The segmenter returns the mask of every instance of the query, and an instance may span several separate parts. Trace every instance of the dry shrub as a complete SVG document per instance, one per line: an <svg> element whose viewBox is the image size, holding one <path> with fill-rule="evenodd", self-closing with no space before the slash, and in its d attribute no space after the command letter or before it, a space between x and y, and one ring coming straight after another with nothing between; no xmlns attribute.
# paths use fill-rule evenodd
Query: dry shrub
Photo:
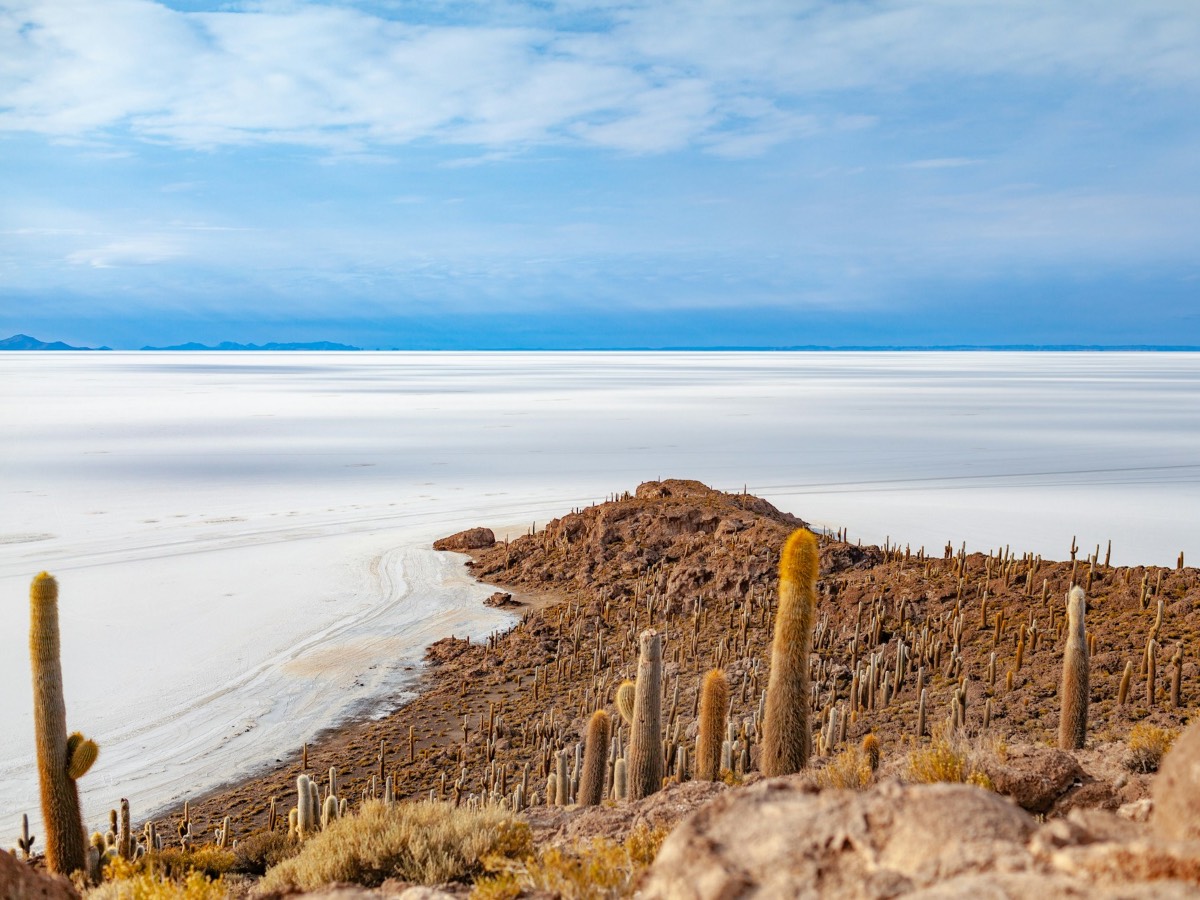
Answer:
<svg viewBox="0 0 1200 900"><path fill-rule="evenodd" d="M513 819L511 813L497 807L455 808L452 804L423 802L387 805L371 800L355 815L336 820L329 828L305 842L299 854L268 870L259 887L259 892L309 890L334 882L348 882L374 887L391 878L428 885L469 878L482 872L490 859L519 859L532 852L532 838L528 825Z"/></svg>
<svg viewBox="0 0 1200 900"><path fill-rule="evenodd" d="M992 791L995 787L987 773L988 765L1004 757L1006 749L1002 741L981 736L973 741L947 727L936 730L928 746L914 750L908 754L908 781L915 783L934 783L943 782L972 784Z"/></svg>
<svg viewBox="0 0 1200 900"><path fill-rule="evenodd" d="M148 875L160 880L182 882L194 873L198 874L210 880L218 879L235 866L235 854L212 846L204 846L194 849L166 848L149 852L132 861L125 861L115 857L110 859L105 867L105 881L132 880L141 875Z"/></svg>
<svg viewBox="0 0 1200 900"><path fill-rule="evenodd" d="M643 825L634 829L622 844L603 838L596 838L568 849L553 847L544 848L531 858L505 865L502 871L479 879L471 895L471 900L513 900L525 893L545 894L566 900L612 900L630 896L639 877L653 860L668 833L666 829L650 829Z"/></svg>
<svg viewBox="0 0 1200 900"><path fill-rule="evenodd" d="M816 781L823 788L846 789L860 791L866 789L873 781L873 773L870 756L861 747L853 746L847 748L836 755L822 768L816 771Z"/></svg>
<svg viewBox="0 0 1200 900"><path fill-rule="evenodd" d="M1176 735L1173 731L1159 727L1149 723L1137 723L1131 728L1128 739L1128 745L1131 751L1130 768L1135 771L1149 773L1157 771L1162 758L1170 747Z"/></svg>
<svg viewBox="0 0 1200 900"><path fill-rule="evenodd" d="M262 876L270 868L298 854L301 848L300 842L283 831L260 831L238 842L233 851L236 861L232 869L238 873L255 876Z"/></svg>
<svg viewBox="0 0 1200 900"><path fill-rule="evenodd" d="M142 860L131 862L116 858L109 863L105 871L106 882L86 893L86 900L224 900L228 895L227 888L220 877L213 879L194 869L179 877L174 878L142 865Z"/></svg>

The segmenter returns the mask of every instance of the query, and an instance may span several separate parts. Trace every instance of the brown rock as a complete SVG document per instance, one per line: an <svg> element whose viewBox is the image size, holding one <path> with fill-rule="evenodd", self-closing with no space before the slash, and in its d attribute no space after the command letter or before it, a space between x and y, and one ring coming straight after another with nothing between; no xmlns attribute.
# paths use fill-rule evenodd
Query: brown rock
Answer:
<svg viewBox="0 0 1200 900"><path fill-rule="evenodd" d="M67 879L38 870L6 850L0 850L0 900L79 900L79 894Z"/></svg>
<svg viewBox="0 0 1200 900"><path fill-rule="evenodd" d="M1059 798L1078 781L1082 784L1083 770L1071 754L1057 749L1032 746L1013 747L1004 760L987 764L987 773L998 792L1010 797L1022 808L1032 812L1047 813Z"/></svg>
<svg viewBox="0 0 1200 900"><path fill-rule="evenodd" d="M1200 721L1189 726L1176 740L1163 759L1151 789L1153 802L1152 825L1157 835L1169 840L1200 840Z"/></svg>
<svg viewBox="0 0 1200 900"><path fill-rule="evenodd" d="M679 826L667 839L645 880L643 896L665 900L728 900L743 896L812 898L880 898L900 895L951 878L993 869L1015 872L1034 869L1034 859L1024 844L1037 827L1033 819L1008 801L976 787L946 784L914 786L887 783L868 792L828 791L816 794L802 775L766 780L745 789L721 795Z"/></svg>
<svg viewBox="0 0 1200 900"><path fill-rule="evenodd" d="M505 592L497 591L483 601L485 606L497 608L504 608L521 607L523 603L514 599L511 593Z"/></svg>
<svg viewBox="0 0 1200 900"><path fill-rule="evenodd" d="M491 529L482 527L474 527L435 541L433 545L434 550L460 552L491 547L496 543L494 534Z"/></svg>

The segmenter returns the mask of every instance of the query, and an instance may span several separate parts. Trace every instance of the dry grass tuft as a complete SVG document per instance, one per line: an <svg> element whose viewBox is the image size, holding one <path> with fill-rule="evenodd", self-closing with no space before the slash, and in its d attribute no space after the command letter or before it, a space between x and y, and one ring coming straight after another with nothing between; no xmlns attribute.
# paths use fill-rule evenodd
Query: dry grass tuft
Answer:
<svg viewBox="0 0 1200 900"><path fill-rule="evenodd" d="M1128 739L1128 745L1132 754L1129 765L1134 771L1149 773L1157 771L1162 758L1170 747L1176 735L1174 731L1162 728L1149 723L1137 723L1131 728Z"/></svg>
<svg viewBox="0 0 1200 900"><path fill-rule="evenodd" d="M493 806L480 809L455 808L452 804L423 802L388 805L372 800L355 815L339 820L305 843L299 854L270 869L257 887L259 892L311 890L332 882L347 882L376 887L389 877L429 885L470 878L483 872L493 861L526 858L532 851L532 838L528 825L513 819L511 813Z"/></svg>
<svg viewBox="0 0 1200 900"><path fill-rule="evenodd" d="M246 875L261 876L270 868L298 854L302 846L298 840L281 831L261 831L247 837L239 842L233 852L236 860L233 871Z"/></svg>
<svg viewBox="0 0 1200 900"><path fill-rule="evenodd" d="M637 880L654 858L669 831L638 826L622 844L599 837L570 849L550 847L523 861L507 864L501 872L479 879L471 895L471 900L512 900L528 892L553 896L565 900L616 900L630 895Z"/></svg>
<svg viewBox="0 0 1200 900"><path fill-rule="evenodd" d="M822 768L815 772L816 781L822 788L847 789L859 791L866 789L873 781L874 772L870 754L857 745L845 749L835 756Z"/></svg>
<svg viewBox="0 0 1200 900"><path fill-rule="evenodd" d="M194 869L179 877L171 877L158 870L143 865L143 861L129 862L116 858L107 865L105 875L107 881L86 893L86 900L224 900L228 895L228 889L221 878L213 879Z"/></svg>
<svg viewBox="0 0 1200 900"><path fill-rule="evenodd" d="M934 783L943 782L972 784L992 791L995 787L987 773L988 763L1004 758L1006 749L1001 741L981 738L972 741L961 734L944 727L935 732L928 747L919 748L909 753L907 778L912 783Z"/></svg>

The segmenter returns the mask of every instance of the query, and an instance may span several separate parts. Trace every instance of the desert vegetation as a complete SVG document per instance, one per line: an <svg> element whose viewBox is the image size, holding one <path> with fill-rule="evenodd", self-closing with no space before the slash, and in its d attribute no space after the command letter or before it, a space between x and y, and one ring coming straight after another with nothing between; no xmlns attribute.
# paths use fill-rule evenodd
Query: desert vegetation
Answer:
<svg viewBox="0 0 1200 900"><path fill-rule="evenodd" d="M353 724L320 744L304 745L261 776L193 800L162 819L136 823L126 801L116 802L106 832L85 836L74 785L96 757L96 744L66 732L58 664L56 584L40 574L32 586L34 671L47 869L75 877L101 897L208 897L232 890L310 890L332 882L474 885L478 897L623 896L631 890L673 822L723 790L776 775L796 775L817 790L865 791L888 778L911 784L952 783L1008 794L1032 812L1054 816L1080 805L1112 809L1143 796L1198 693L1196 664L1184 651L1200 630L1200 580L1193 568L1111 567L1110 548L1056 562L1005 547L977 554L960 547L861 546L846 534L821 535L757 497L713 491L693 481L648 484L471 554L475 576L510 589L527 605L516 627L480 643L448 638L430 647L426 688L416 700L382 720ZM1027 800L1018 767L1051 755L1062 782ZM18 841L24 856L37 855L26 825ZM1120 758L1120 778L1103 770L1107 757ZM647 826L650 809L666 824ZM1078 777L1084 763L1098 774Z"/></svg>

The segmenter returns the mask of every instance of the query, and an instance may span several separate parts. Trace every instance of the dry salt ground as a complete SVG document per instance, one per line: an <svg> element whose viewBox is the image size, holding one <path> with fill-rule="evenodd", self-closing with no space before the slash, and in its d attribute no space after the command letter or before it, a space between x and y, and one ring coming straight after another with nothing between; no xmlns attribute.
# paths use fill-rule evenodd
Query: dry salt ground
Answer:
<svg viewBox="0 0 1200 900"><path fill-rule="evenodd" d="M939 552L948 540L979 550L1004 546L1063 559L1075 535L1084 554L1113 539L1113 562L1173 565L1180 550L1200 560L1200 355L1115 353L560 353L298 354L0 354L0 684L0 828L38 810L27 655L29 580L44 568L60 578L68 725L100 741L101 759L81 784L87 819L96 827L122 796L144 813L267 764L341 719L397 701L412 687L424 645L450 633L480 638L511 620L479 603L491 591L468 580L457 557L427 549L433 538L478 523L514 532L648 479L676 476L758 494L812 522L876 544L889 537Z"/></svg>

